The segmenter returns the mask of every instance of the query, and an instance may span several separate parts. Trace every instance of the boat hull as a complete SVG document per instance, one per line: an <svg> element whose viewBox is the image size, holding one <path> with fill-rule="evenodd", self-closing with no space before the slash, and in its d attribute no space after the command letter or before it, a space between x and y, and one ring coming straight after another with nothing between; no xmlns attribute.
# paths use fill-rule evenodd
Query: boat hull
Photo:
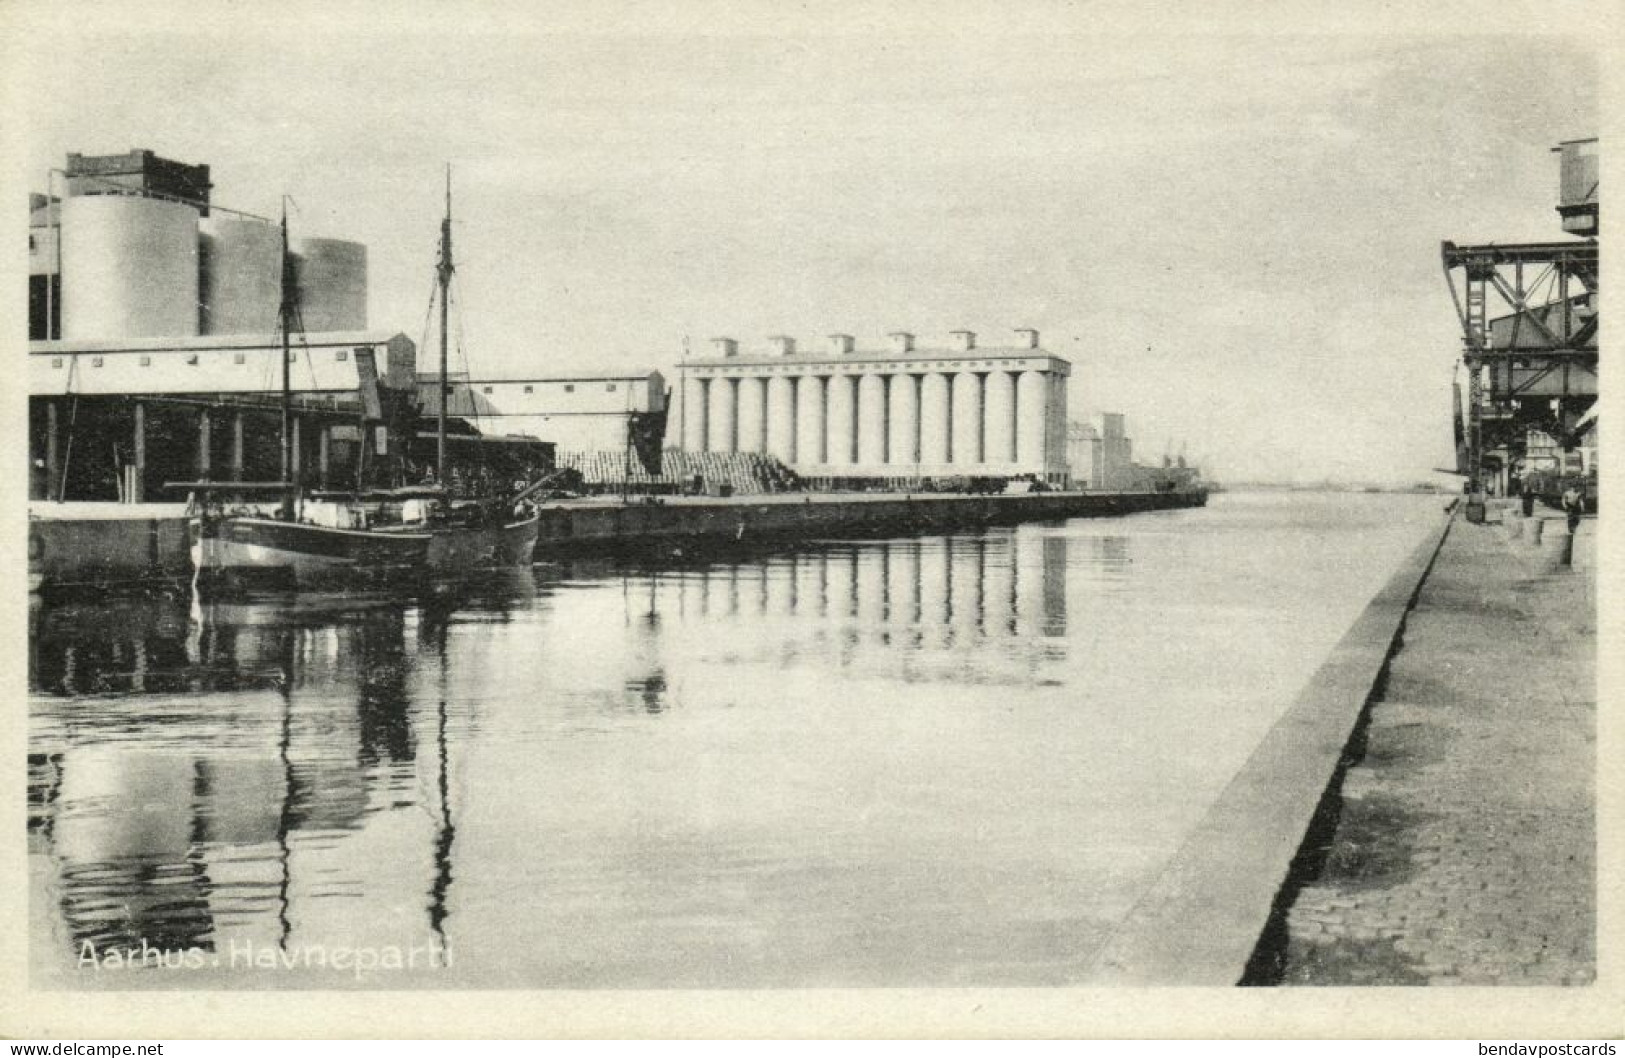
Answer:
<svg viewBox="0 0 1625 1058"><path fill-rule="evenodd" d="M222 584L247 586L314 587L401 583L421 574L427 566L431 537L428 533L386 533L364 530L341 529L260 517L233 516L219 519L194 518L190 526L193 567L200 585Z"/></svg>
<svg viewBox="0 0 1625 1058"><path fill-rule="evenodd" d="M436 529L430 532L431 539L428 550L427 567L433 575L446 575L495 568L527 567L532 564L539 531L539 514L532 513L528 517L501 526Z"/></svg>

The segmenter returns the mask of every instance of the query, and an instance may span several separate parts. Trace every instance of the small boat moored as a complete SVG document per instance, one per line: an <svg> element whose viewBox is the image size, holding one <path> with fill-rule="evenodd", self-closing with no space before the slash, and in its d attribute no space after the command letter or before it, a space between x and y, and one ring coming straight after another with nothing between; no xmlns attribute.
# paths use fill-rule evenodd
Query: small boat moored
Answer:
<svg viewBox="0 0 1625 1058"><path fill-rule="evenodd" d="M258 492L285 492L289 487L282 483L195 482L186 484L193 495L188 507L190 544L195 581L200 587L334 587L409 581L427 569L431 539L430 532L398 531L373 525L365 503L293 498L291 504L263 504L247 498Z"/></svg>

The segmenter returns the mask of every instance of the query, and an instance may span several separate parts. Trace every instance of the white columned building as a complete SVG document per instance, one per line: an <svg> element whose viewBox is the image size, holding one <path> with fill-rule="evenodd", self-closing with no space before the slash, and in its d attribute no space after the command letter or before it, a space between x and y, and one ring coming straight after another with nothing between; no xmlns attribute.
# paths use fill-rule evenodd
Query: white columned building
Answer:
<svg viewBox="0 0 1625 1058"><path fill-rule="evenodd" d="M796 458L793 465L804 463L821 466L826 460L825 376L811 373L795 376L796 402Z"/></svg>
<svg viewBox="0 0 1625 1058"><path fill-rule="evenodd" d="M881 479L904 485L924 479L1033 476L1057 485L1069 481L1064 441L1069 363L1040 347L1038 331L1023 329L1012 344L980 346L973 331L954 331L942 345L917 343L912 333L894 332L883 349L858 349L852 336L836 333L821 352L802 351L792 337L774 337L768 351L744 353L732 338L715 339L715 355L681 364L685 410L683 444L691 452L766 453L789 465L801 478L834 483Z"/></svg>
<svg viewBox="0 0 1625 1058"><path fill-rule="evenodd" d="M737 399L736 447L739 452L758 453L765 451L766 431L766 379L758 377L742 377L737 382Z"/></svg>

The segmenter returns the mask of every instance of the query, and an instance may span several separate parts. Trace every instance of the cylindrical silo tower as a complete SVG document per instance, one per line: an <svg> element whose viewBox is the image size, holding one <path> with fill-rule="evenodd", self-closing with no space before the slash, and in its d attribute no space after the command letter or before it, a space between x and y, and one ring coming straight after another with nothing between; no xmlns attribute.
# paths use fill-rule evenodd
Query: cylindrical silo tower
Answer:
<svg viewBox="0 0 1625 1058"><path fill-rule="evenodd" d="M950 462L950 423L951 395L950 376L942 373L931 373L923 376L920 385L920 463L928 465L944 465Z"/></svg>
<svg viewBox="0 0 1625 1058"><path fill-rule="evenodd" d="M737 382L737 451L747 453L762 453L765 449L766 404L765 379L758 377L742 377Z"/></svg>
<svg viewBox="0 0 1625 1058"><path fill-rule="evenodd" d="M785 376L773 376L767 382L767 447L770 454L784 463L794 463L796 458L796 404L795 379Z"/></svg>
<svg viewBox="0 0 1625 1058"><path fill-rule="evenodd" d="M300 320L304 331L312 333L365 330L367 326L367 248L363 244L343 240L311 238L300 240L296 262Z"/></svg>
<svg viewBox="0 0 1625 1058"><path fill-rule="evenodd" d="M953 406L952 447L953 462L957 465L971 466L982 462L982 388L980 375L969 371L960 371L953 376L952 402Z"/></svg>
<svg viewBox="0 0 1625 1058"><path fill-rule="evenodd" d="M196 336L199 324L198 209L174 202L124 195L70 196L61 203L62 335L66 340Z"/></svg>
<svg viewBox="0 0 1625 1058"><path fill-rule="evenodd" d="M799 464L810 465L822 464L826 461L825 408L825 381L821 375L805 375L797 378L796 395L797 402L796 421L797 427L796 450L796 460Z"/></svg>
<svg viewBox="0 0 1625 1058"><path fill-rule="evenodd" d="M1046 447L1050 392L1046 374L1036 371L1024 371L1017 380L1017 460L1029 470L1036 472L1043 467L1047 458Z"/></svg>
<svg viewBox="0 0 1625 1058"><path fill-rule="evenodd" d="M886 376L876 373L868 373L860 376L858 383L858 452L857 461L867 466L880 466L886 462L887 436L887 393Z"/></svg>
<svg viewBox="0 0 1625 1058"><path fill-rule="evenodd" d="M732 453L736 451L736 412L734 379L726 378L712 378L709 387L709 406L707 418L707 452Z"/></svg>
<svg viewBox="0 0 1625 1058"><path fill-rule="evenodd" d="M984 458L988 464L1009 464L1015 462L1015 383L1011 373L1001 370L994 370L987 375L984 386L985 451Z"/></svg>
<svg viewBox="0 0 1625 1058"><path fill-rule="evenodd" d="M281 233L272 223L253 219L213 216L201 222L200 255L200 334L271 334L278 328L281 297Z"/></svg>
<svg viewBox="0 0 1625 1058"><path fill-rule="evenodd" d="M839 466L851 466L856 456L856 381L851 375L832 375L828 383L826 403L827 423L826 456L828 464Z"/></svg>
<svg viewBox="0 0 1625 1058"><path fill-rule="evenodd" d="M919 462L919 407L918 380L916 376L901 373L891 376L889 388L888 426L889 430L887 453L889 463L898 466L911 465Z"/></svg>
<svg viewBox="0 0 1625 1058"><path fill-rule="evenodd" d="M684 380L683 397L683 449L692 454L706 451L708 402L707 397L707 379L691 377Z"/></svg>

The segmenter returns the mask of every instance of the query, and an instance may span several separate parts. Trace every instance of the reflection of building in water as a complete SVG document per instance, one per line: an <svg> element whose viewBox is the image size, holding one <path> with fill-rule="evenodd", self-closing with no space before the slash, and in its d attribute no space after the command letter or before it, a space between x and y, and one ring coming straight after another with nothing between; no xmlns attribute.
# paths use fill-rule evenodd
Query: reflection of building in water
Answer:
<svg viewBox="0 0 1625 1058"><path fill-rule="evenodd" d="M1011 533L982 536L905 539L856 544L653 576L647 595L634 593L636 615L670 606L675 612L709 621L811 619L821 635L840 627L840 643L857 648L869 642L896 645L910 651L986 649L994 653L1025 643L1043 643L1050 654L1063 648L1067 627L1068 537ZM658 662L659 643L653 637L646 645L655 654L644 668L664 673ZM843 665L855 657L843 649L837 655ZM733 643L724 633L716 642Z"/></svg>
<svg viewBox="0 0 1625 1058"><path fill-rule="evenodd" d="M346 852L341 836L360 833L371 813L403 807L396 789L420 786L411 695L414 654L406 651L406 611L399 605L319 613L293 605L215 605L201 609L194 629L180 603L123 606L112 621L65 612L41 614L34 640L33 690L48 696L71 695L86 687L115 687L132 693L98 699L95 709L38 705L30 790L33 848L52 860L63 934L76 958L84 941L99 950L211 948L227 935L276 946L308 912L290 915L290 904L322 909L325 894L416 884L397 858ZM418 899L433 902L429 875L446 876L439 835L450 823L437 819L418 854L425 864ZM444 755L421 766L443 769ZM222 698L207 692L249 690ZM150 695L166 693L161 710Z"/></svg>
<svg viewBox="0 0 1625 1058"><path fill-rule="evenodd" d="M977 538L888 541L800 554L760 565L749 576L766 576L766 592L753 602L747 594L743 608L729 611L751 616L814 616L850 619L864 626L918 625L983 633L1064 635L1066 624L1066 558L1069 541L1063 537L1024 539L1013 535L1005 540ZM732 586L742 574L739 567L712 567L695 574L706 598L723 585Z"/></svg>
<svg viewBox="0 0 1625 1058"><path fill-rule="evenodd" d="M162 599L109 600L94 606L30 611L29 672L31 690L61 697L87 693L169 693L189 689L203 689L212 674L196 669L187 649L188 620L184 604Z"/></svg>

